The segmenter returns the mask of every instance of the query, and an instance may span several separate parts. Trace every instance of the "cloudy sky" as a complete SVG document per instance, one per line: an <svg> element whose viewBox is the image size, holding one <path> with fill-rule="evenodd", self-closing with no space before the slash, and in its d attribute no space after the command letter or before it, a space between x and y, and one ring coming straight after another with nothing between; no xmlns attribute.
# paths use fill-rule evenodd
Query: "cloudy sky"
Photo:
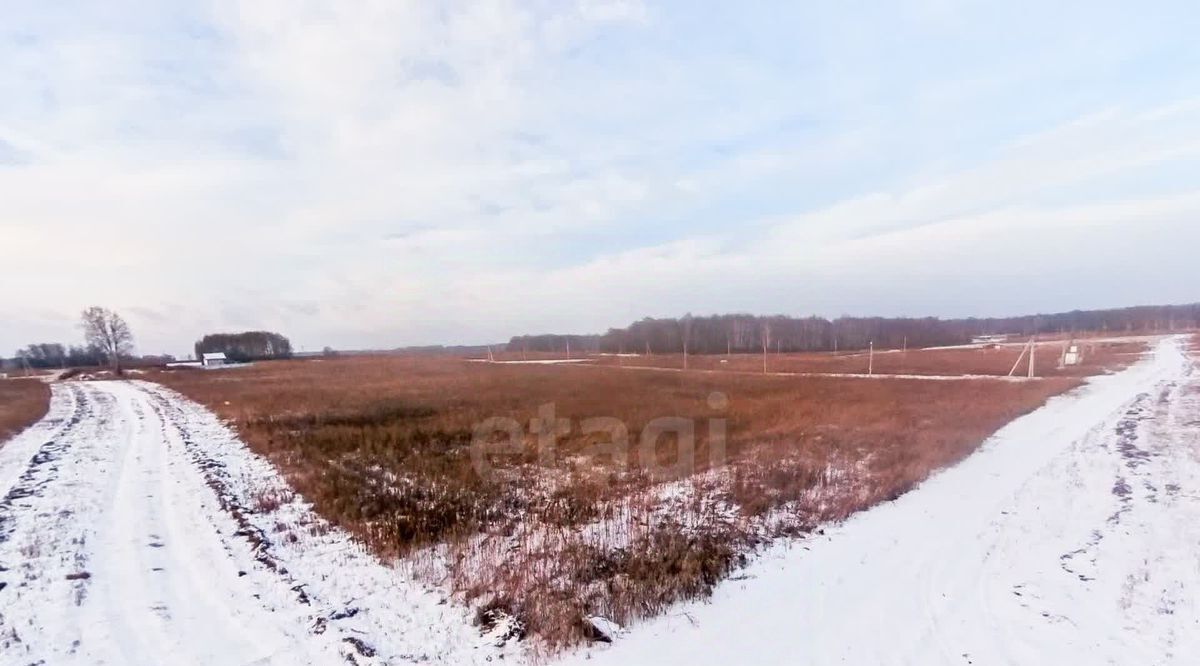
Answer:
<svg viewBox="0 0 1200 666"><path fill-rule="evenodd" d="M608 0L437 2L430 0L3 1L0 40L0 356L34 341L78 342L78 310L101 303L127 315L142 351L182 353L205 331L275 328L306 349L491 342L522 332L594 332L641 317L731 311L798 314L993 315L1200 300L1200 16L1195 2L842 2L727 2Z"/></svg>

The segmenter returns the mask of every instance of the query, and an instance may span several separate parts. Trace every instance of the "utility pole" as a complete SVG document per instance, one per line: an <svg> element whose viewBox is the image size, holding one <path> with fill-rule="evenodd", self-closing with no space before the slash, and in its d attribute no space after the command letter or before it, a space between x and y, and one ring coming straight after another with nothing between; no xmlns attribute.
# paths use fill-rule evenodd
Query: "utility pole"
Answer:
<svg viewBox="0 0 1200 666"><path fill-rule="evenodd" d="M768 370L767 368L768 354L770 342L770 329L769 324L764 324L762 339L763 349L763 373L767 374Z"/></svg>
<svg viewBox="0 0 1200 666"><path fill-rule="evenodd" d="M1028 343L1022 346L1021 351L1018 357L1013 366L1008 374L1008 377L1012 377L1015 373L1019 366L1023 360L1028 350Z"/></svg>
<svg viewBox="0 0 1200 666"><path fill-rule="evenodd" d="M1009 378L1013 376L1024 358L1027 351L1030 356L1028 378L1035 378L1034 354L1035 355L1034 349L1036 342L1036 334L1027 344L1022 347L1021 353L1008 374Z"/></svg>
<svg viewBox="0 0 1200 666"><path fill-rule="evenodd" d="M681 321L681 333L683 353L683 369L688 370L688 347L692 330L692 317L689 312Z"/></svg>
<svg viewBox="0 0 1200 666"><path fill-rule="evenodd" d="M873 366L874 346L873 339L869 345L869 364L868 375L873 377Z"/></svg>
<svg viewBox="0 0 1200 666"><path fill-rule="evenodd" d="M1028 378L1032 379L1036 377L1035 365L1036 343L1036 333L1030 341L1030 356L1029 363Z"/></svg>
<svg viewBox="0 0 1200 666"><path fill-rule="evenodd" d="M566 344L566 358L569 360L571 357L570 344L569 337L565 338Z"/></svg>

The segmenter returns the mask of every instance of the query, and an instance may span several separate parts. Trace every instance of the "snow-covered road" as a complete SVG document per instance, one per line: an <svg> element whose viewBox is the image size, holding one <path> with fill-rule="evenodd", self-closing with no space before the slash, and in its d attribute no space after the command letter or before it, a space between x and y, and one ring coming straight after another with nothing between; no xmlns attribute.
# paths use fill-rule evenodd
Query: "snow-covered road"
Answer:
<svg viewBox="0 0 1200 666"><path fill-rule="evenodd" d="M314 516L307 505L293 497L271 466L247 450L211 413L162 387L142 382L55 383L50 412L45 419L0 448L0 664L197 664L482 663L501 656L470 624L465 610L376 562L343 534Z"/></svg>
<svg viewBox="0 0 1200 666"><path fill-rule="evenodd" d="M1163 342L1147 360L1117 375L1103 377L1004 428L972 457L896 501L864 513L817 538L771 550L736 580L722 584L709 602L684 605L619 637L614 645L583 651L564 659L565 663L591 666L641 664L697 666L739 664L1189 664L1200 663L1200 380L1176 339Z"/></svg>

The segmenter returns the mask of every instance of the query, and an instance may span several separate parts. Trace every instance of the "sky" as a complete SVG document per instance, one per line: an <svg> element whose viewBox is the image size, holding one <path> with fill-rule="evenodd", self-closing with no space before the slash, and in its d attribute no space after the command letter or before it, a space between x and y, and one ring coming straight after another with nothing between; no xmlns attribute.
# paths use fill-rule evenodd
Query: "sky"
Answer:
<svg viewBox="0 0 1200 666"><path fill-rule="evenodd" d="M204 333L256 329L282 331L301 350L488 343L536 332L599 332L647 316L717 313L987 316L1200 300L1200 8L1193 2L975 2L970 0L759 2L596 0L450 2L389 0L0 1L0 356L33 342L80 343L79 311L92 304L114 308L131 323L139 352L185 354Z"/></svg>

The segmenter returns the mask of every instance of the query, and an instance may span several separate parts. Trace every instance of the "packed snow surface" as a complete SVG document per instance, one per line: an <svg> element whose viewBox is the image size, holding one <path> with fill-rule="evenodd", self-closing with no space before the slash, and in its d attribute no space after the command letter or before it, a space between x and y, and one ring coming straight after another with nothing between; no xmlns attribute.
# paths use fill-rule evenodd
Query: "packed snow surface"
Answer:
<svg viewBox="0 0 1200 666"><path fill-rule="evenodd" d="M0 449L0 664L217 664L470 664L492 662L504 655L473 627L465 609L407 579L400 570L380 564L291 493L271 465L245 448L209 411L156 384L116 381L55 383L49 415Z"/></svg>
<svg viewBox="0 0 1200 666"><path fill-rule="evenodd" d="M1200 381L1177 338L1160 343L1150 358L1119 374L1101 377L1000 430L978 453L893 502L874 508L810 540L777 545L735 580L720 585L710 601L682 605L664 616L630 628L610 646L598 646L566 657L564 664L587 666L641 664L695 666L744 664L1200 664Z"/></svg>

